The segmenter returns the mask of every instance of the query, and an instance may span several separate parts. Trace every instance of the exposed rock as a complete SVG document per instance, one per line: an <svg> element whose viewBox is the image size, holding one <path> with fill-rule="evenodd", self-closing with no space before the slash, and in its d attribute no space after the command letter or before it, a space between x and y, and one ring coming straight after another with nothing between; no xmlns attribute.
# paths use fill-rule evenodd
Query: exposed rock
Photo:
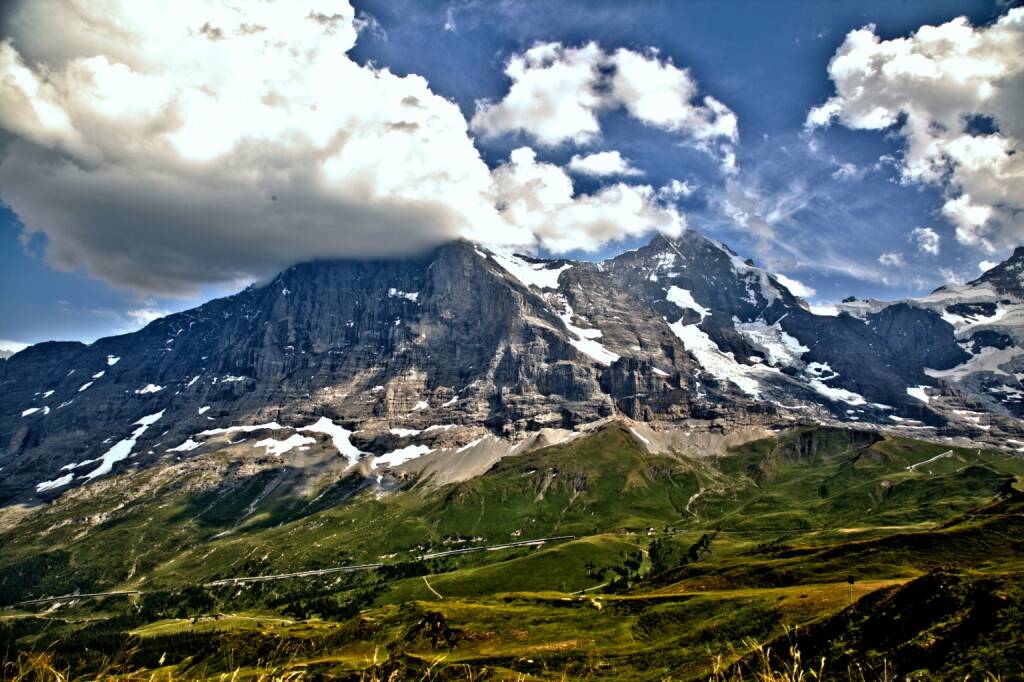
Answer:
<svg viewBox="0 0 1024 682"><path fill-rule="evenodd" d="M231 444L239 432L203 435L208 430L265 424L257 440L271 438L271 452L311 447L329 452L336 437L348 451L333 453L343 467L369 454L354 470L368 476L392 467L455 481L459 465L471 472L542 430L570 430L617 415L648 423L703 425L698 431L780 427L798 420L857 421L907 429L941 428L934 436L997 438L1019 433L1024 396L1019 380L1024 300L1020 297L1023 251L967 286L944 288L923 299L888 305L878 301L841 303L838 316L816 315L773 276L721 245L690 230L677 240L659 236L648 245L598 264L498 256L467 242L453 242L414 259L368 261L324 261L293 266L266 284L153 322L137 332L93 343L39 343L0 363L0 502L52 495L123 466L145 466ZM468 455L458 449L487 434L506 443ZM963 419L963 411L985 411L985 422ZM300 430L325 418L318 429ZM404 462L423 456L422 466Z"/></svg>

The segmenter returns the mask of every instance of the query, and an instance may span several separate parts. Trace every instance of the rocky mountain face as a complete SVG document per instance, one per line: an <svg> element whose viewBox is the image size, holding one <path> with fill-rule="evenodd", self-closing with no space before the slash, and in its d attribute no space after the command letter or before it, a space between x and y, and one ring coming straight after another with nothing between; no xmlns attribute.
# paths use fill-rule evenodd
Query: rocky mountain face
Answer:
<svg viewBox="0 0 1024 682"><path fill-rule="evenodd" d="M325 261L294 266L266 284L153 322L138 332L91 343L40 343L0 362L0 503L50 497L126 467L153 467L221 447L276 457L287 452L323 451L337 471L358 470L370 484L431 471L452 480L535 440L570 437L580 426L618 415L661 428L702 434L691 442L708 443L708 433L777 428L802 421L870 423L935 439L970 438L1010 446L1021 431L1024 327L1023 250L967 286L943 288L922 299L888 304L852 301L817 315L772 275L692 230L675 240L659 236L646 246L603 262L548 261L498 254L466 242L450 243L418 258L390 261Z"/></svg>

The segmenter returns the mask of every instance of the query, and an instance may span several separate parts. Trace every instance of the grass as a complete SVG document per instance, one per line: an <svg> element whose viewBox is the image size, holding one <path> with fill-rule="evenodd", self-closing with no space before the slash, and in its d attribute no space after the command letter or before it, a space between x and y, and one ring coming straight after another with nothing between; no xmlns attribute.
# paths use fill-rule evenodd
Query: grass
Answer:
<svg viewBox="0 0 1024 682"><path fill-rule="evenodd" d="M1024 460L966 448L923 468L906 469L948 447L845 430L809 427L744 445L721 457L648 454L627 430L613 424L593 436L503 460L482 477L437 489L410 489L383 496L357 492L354 480L341 479L297 495L288 484L295 472L233 479L227 462L211 479L187 482L141 470L101 494L74 494L24 519L14 531L0 536L0 597L5 601L78 590L137 588L145 594L129 600L74 601L52 609L0 611L0 636L9 652L4 675L27 679L89 678L152 679L509 679L693 680L700 679L815 679L823 656L829 680L890 666L901 675L921 672L936 678L983 668L1011 678L1017 635L999 623L979 623L970 606L992 595L1004 621L1023 627L1024 503L1012 488L1024 475ZM382 571L204 590L207 580L371 561L385 562ZM873 641L865 635L925 599L913 596L938 575L957 586L909 628L907 641ZM464 555L418 564L410 559L425 551L552 535L576 534L577 540L548 546ZM945 658L924 655L941 639Z"/></svg>

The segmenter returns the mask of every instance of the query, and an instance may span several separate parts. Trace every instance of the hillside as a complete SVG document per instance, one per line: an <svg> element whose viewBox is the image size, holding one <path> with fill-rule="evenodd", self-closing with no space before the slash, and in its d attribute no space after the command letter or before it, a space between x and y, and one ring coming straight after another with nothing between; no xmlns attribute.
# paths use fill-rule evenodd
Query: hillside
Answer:
<svg viewBox="0 0 1024 682"><path fill-rule="evenodd" d="M808 633L805 647L837 661L921 665L900 640L872 649L871 657L849 659L816 643L846 618L879 618L877 600L911 599L891 590L952 571L962 582L1014 580L1024 554L1018 484L1024 475L1024 460L989 451L955 449L943 457L941 446L864 431L807 426L701 457L676 452L652 453L630 423L614 422L571 441L504 458L471 480L430 487L411 479L386 494L354 483L354 474L323 490L256 494L255 481L197 480L184 471L140 469L67 493L59 505L24 513L0 538L8 552L0 562L3 603L59 594L135 590L139 593L102 599L64 599L8 608L2 620L17 649L31 649L59 639L55 660L84 672L119 654L128 667L169 665L180 674L206 675L258 663L345 676L372 669L416 676L438 660L458 679L469 670L556 680L564 673L591 679L704 679L715 655L731 661L743 655L746 640L766 642L796 625ZM981 643L990 648L1012 636L1000 621L957 633L950 671ZM366 571L203 587L214 580L375 563L383 565ZM564 537L541 545L419 559L424 554L555 536ZM936 627L953 602L922 614L919 628ZM1010 654L989 661L993 671L1009 671ZM1019 608L1018 592L1006 587L1007 608ZM858 609L847 613L851 589Z"/></svg>

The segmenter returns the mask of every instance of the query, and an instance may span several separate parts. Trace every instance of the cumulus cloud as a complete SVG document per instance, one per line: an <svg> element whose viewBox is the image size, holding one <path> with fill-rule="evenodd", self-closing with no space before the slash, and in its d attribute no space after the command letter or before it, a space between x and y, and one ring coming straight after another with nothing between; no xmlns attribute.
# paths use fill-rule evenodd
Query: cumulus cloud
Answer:
<svg viewBox="0 0 1024 682"><path fill-rule="evenodd" d="M924 26L908 37L881 41L872 25L850 32L830 62L828 70L837 93L807 115L807 127L814 128L837 121L851 129L882 130L894 127L907 143L899 167L904 182L942 186L946 195L942 212L955 227L957 241L993 251L1018 243L1024 236L1024 155L1020 154L1024 133L1024 36L1024 8L1013 9L989 26L973 27L964 16L938 26Z"/></svg>
<svg viewBox="0 0 1024 682"><path fill-rule="evenodd" d="M507 94L498 102L480 101L471 123L472 129L488 137L522 130L542 145L552 146L570 142L581 145L593 142L601 132L599 115L612 110L624 109L629 115L646 124L679 135L700 148L720 153L724 169L731 171L735 168L734 144L738 141L737 117L727 106L710 95L699 97L697 84L687 69L680 69L669 60L661 60L654 51L643 53L623 48L608 54L594 41L577 48L556 42L537 44L523 53L511 56L506 67L506 74L512 82Z"/></svg>
<svg viewBox="0 0 1024 682"><path fill-rule="evenodd" d="M878 262L883 265L893 267L906 265L902 255L896 252L887 252L882 254L878 258Z"/></svg>
<svg viewBox="0 0 1024 682"><path fill-rule="evenodd" d="M984 260L978 263L979 271L983 273L997 266L999 264L996 262Z"/></svg>
<svg viewBox="0 0 1024 682"><path fill-rule="evenodd" d="M558 254L576 249L593 250L613 239L625 236L640 236L653 228L671 236L678 236L686 227L685 219L671 204L660 202L658 193L650 186L619 183L606 186L591 195L575 195L571 177L559 166L537 161L535 151L528 147L521 147L511 152L509 161L494 171L494 190L507 221L524 227L537 236L547 248Z"/></svg>
<svg viewBox="0 0 1024 682"><path fill-rule="evenodd" d="M935 256L939 255L940 249L940 237L936 231L929 227L917 227L912 230L911 235L912 240L916 243L919 252Z"/></svg>
<svg viewBox="0 0 1024 682"><path fill-rule="evenodd" d="M577 173L596 177L615 176L633 176L642 175L643 171L633 167L630 161L622 157L618 150L613 150L584 155L574 155L568 165L569 170Z"/></svg>
<svg viewBox="0 0 1024 682"><path fill-rule="evenodd" d="M513 55L507 64L505 73L513 82L504 99L497 103L480 101L471 123L473 129L485 135L496 135L519 130L527 132L542 145L557 145L567 141L584 144L594 140L600 131L597 113L608 105L603 94L598 92L601 65L608 58L596 43L591 42L579 48L565 48L559 43L544 43L536 45L522 54Z"/></svg>
<svg viewBox="0 0 1024 682"><path fill-rule="evenodd" d="M82 268L112 283L148 293L192 295L199 284L263 276L297 261L328 257L399 255L457 237L524 249L568 240L556 227L562 225L575 237L607 240L662 226L675 231L650 188L613 185L591 196L561 196L558 202L536 204L531 212L509 210L506 201L527 194L505 170L493 175L474 145L458 105L432 92L424 78L360 65L347 56L362 31L380 33L376 24L339 0L298 0L286 3L239 0L233 2L114 0L86 4L70 0L25 1L11 16L0 49L0 198L19 216L28 234L45 233L47 261L60 269ZM615 207L623 227L617 234L593 212L604 204ZM548 220L538 217L546 207L555 212ZM598 240L579 245L596 249Z"/></svg>

